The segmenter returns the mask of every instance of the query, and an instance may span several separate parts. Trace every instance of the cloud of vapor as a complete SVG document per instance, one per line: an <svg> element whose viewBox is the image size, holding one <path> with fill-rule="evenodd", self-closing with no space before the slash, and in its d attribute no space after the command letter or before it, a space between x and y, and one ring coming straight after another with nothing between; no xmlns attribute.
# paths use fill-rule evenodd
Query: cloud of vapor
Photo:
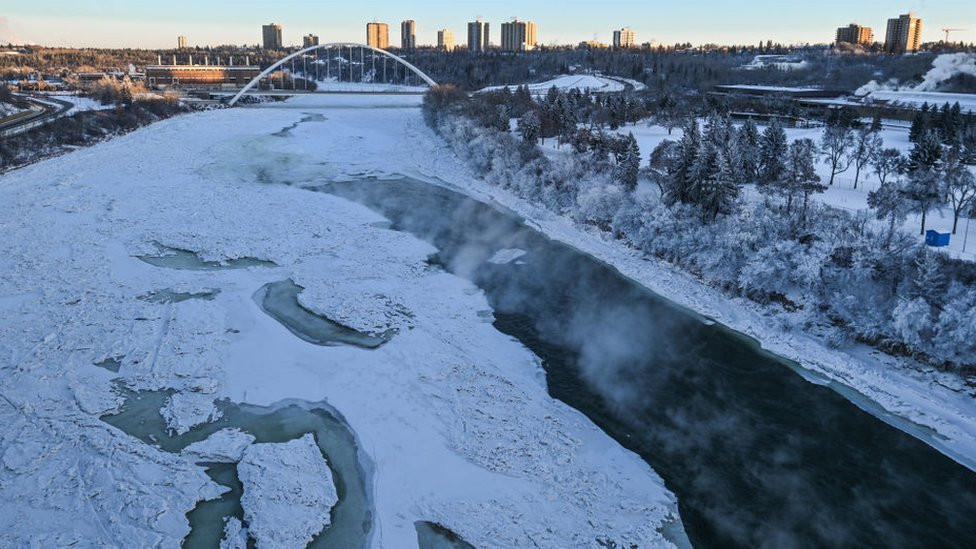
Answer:
<svg viewBox="0 0 976 549"><path fill-rule="evenodd" d="M883 83L872 80L855 91L855 95L862 96L877 91L937 91L942 83L960 74L976 76L976 54L971 53L940 54L932 63L932 67L924 76L922 82L914 86L899 86L899 82L895 78Z"/></svg>
<svg viewBox="0 0 976 549"><path fill-rule="evenodd" d="M8 43L19 44L20 41L14 32L12 23L9 18L0 15L0 43L6 44Z"/></svg>
<svg viewBox="0 0 976 549"><path fill-rule="evenodd" d="M944 54L937 57L933 62L933 66L923 78L923 82L914 87L912 91L935 91L941 83L959 74L966 74L972 76L976 76L976 54L972 53L956 53L954 54Z"/></svg>

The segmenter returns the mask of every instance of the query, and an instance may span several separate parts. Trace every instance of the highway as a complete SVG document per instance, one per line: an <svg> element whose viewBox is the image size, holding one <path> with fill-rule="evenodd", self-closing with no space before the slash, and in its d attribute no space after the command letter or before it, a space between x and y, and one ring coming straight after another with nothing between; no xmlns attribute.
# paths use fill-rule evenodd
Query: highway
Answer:
<svg viewBox="0 0 976 549"><path fill-rule="evenodd" d="M0 120L0 138L11 137L48 123L67 113L74 106L70 102L50 97L41 98L23 94L15 94L16 98L30 103L30 110L23 111L7 117Z"/></svg>

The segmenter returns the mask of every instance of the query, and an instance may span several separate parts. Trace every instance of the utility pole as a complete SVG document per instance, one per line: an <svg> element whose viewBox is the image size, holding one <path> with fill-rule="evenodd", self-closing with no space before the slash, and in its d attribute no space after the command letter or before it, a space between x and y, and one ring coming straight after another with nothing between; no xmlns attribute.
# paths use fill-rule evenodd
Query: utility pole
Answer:
<svg viewBox="0 0 976 549"><path fill-rule="evenodd" d="M963 253L965 253L968 241L968 237L970 228L970 225L973 215L976 215L976 210L974 210L969 212L967 219L966 228L966 232L964 236L964 240L962 250Z"/></svg>

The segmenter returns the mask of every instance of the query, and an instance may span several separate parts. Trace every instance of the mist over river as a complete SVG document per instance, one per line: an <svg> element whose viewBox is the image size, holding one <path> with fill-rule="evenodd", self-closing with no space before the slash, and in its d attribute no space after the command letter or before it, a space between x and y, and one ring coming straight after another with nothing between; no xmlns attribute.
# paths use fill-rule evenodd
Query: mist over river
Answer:
<svg viewBox="0 0 976 549"><path fill-rule="evenodd" d="M682 520L693 545L700 547L813 547L817 546L958 547L969 544L976 529L976 474L917 439L867 413L830 388L806 381L784 361L761 350L754 343L676 306L619 274L616 270L572 248L546 238L513 215L443 187L409 179L349 181L315 188L360 202L390 218L394 230L406 231L434 244L440 252L431 261L483 288L495 312L495 327L521 341L543 359L550 394L581 411L624 446L636 452L660 474L678 498Z"/></svg>

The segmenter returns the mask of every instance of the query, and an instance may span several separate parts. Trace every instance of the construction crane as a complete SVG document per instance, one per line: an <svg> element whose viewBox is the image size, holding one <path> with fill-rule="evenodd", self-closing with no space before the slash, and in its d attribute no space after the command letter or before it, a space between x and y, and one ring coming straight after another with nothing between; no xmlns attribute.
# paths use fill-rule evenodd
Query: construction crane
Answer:
<svg viewBox="0 0 976 549"><path fill-rule="evenodd" d="M945 33L945 43L949 43L949 34L952 32L964 31L967 29L949 28L942 28L941 31Z"/></svg>

